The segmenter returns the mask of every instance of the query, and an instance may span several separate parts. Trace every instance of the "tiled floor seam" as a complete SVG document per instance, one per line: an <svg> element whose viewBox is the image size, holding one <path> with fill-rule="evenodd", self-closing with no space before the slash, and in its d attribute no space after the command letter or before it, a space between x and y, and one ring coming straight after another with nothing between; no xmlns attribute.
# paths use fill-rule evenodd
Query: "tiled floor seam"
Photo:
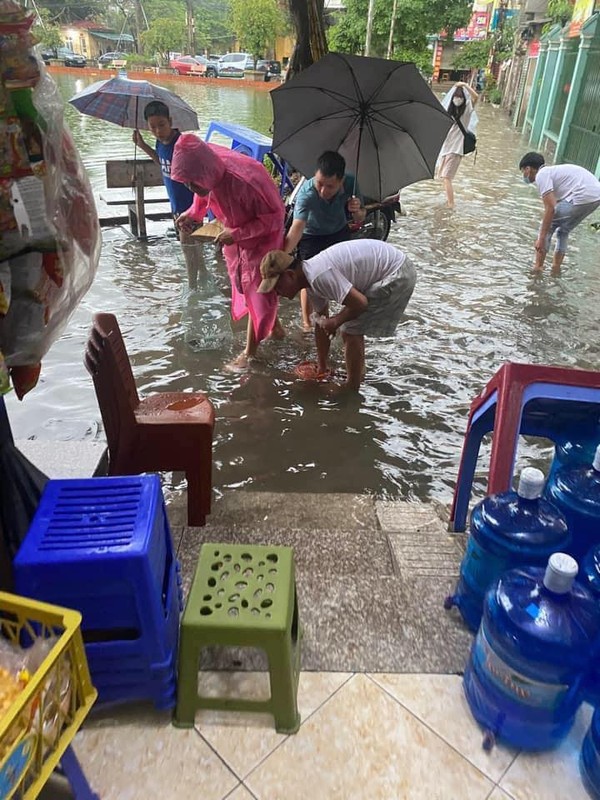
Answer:
<svg viewBox="0 0 600 800"><path fill-rule="evenodd" d="M254 800L259 800L256 796L245 783L242 781L236 786L221 799L223 800L227 800L233 796L242 786Z"/></svg>
<svg viewBox="0 0 600 800"><path fill-rule="evenodd" d="M507 766L506 768L498 779L498 784L499 788L507 794L512 797L500 784L504 779L514 764L518 757L522 754L523 750L518 750L515 754L513 758Z"/></svg>
<svg viewBox="0 0 600 800"><path fill-rule="evenodd" d="M221 755L216 748L212 745L210 741L206 739L198 729L194 726L194 731L217 757L231 774L241 783L243 783L243 778L237 774L237 772L233 768Z"/></svg>
<svg viewBox="0 0 600 800"><path fill-rule="evenodd" d="M301 730L303 725L317 713L322 708L346 685L359 674L364 674L362 673L353 673L345 680L321 703L307 716L301 720L301 726L299 730ZM274 754L276 750L280 748L291 736L287 735L244 776L243 781L250 777L258 768Z"/></svg>
<svg viewBox="0 0 600 800"><path fill-rule="evenodd" d="M405 710L419 723L425 727L447 746L451 749L464 761L465 761L489 781L495 784L495 779L486 773L469 758L441 735L436 730L423 720L408 707L395 697L390 691L380 684L379 684L374 676L377 673L365 673L366 677L370 679L376 686Z"/></svg>

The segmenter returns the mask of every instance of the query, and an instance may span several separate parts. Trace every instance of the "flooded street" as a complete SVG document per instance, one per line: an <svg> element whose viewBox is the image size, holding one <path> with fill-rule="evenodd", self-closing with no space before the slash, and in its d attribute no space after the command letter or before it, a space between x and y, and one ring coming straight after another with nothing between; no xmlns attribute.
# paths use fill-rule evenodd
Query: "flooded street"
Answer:
<svg viewBox="0 0 600 800"><path fill-rule="evenodd" d="M598 368L600 364L600 236L585 223L573 234L562 277L534 279L528 274L542 206L536 191L523 185L516 163L528 148L500 110L485 106L479 110L478 156L464 159L455 182L456 211L447 211L440 183L427 181L404 190L401 199L408 215L398 219L388 241L404 249L418 267L419 279L404 321L393 340L367 340L367 379L359 398L340 400L325 387L295 381L293 368L314 353L314 343L300 332L298 303L282 302L282 319L290 334L284 343L267 343L251 372L242 375L225 372L223 365L243 348L245 324L229 325L226 275L209 245L205 247L207 265L215 277L196 295L185 294L183 260L176 238L158 235L141 244L119 229L105 229L102 259L96 281L72 319L66 333L45 358L40 385L21 403L9 395L7 403L15 438L66 439L102 438L101 421L92 384L81 361L92 312L112 311L120 321L140 393L163 390L205 390L217 408L214 485L220 491L239 486L256 490L323 492L373 492L380 496L449 500L456 474L469 403L504 360ZM272 120L268 92L210 84L166 83L196 108L204 131L210 119L236 121L266 133ZM105 187L105 159L133 156L132 132L83 116L69 106L65 112L97 193ZM65 99L86 86L87 80L63 75L57 77ZM521 453L530 463L543 464L550 449L529 445ZM208 335L219 345L217 350L203 350ZM149 232L163 235L168 225L155 223ZM337 364L343 364L338 343L335 350ZM210 317L210 331L200 323Z"/></svg>

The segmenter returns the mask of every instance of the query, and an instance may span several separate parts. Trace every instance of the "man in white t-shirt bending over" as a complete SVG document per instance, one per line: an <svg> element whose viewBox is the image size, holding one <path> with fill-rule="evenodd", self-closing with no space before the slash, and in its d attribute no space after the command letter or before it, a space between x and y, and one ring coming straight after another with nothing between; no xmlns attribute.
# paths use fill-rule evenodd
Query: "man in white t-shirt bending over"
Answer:
<svg viewBox="0 0 600 800"><path fill-rule="evenodd" d="M550 246L551 237L556 230L557 240L553 257L552 274L559 274L567 247L568 235L578 224L600 206L600 182L592 173L580 166L569 164L546 166L544 156L535 152L528 152L521 160L519 164L525 183L536 183L544 204L544 213L535 246L536 252L534 271L543 272L545 258Z"/></svg>
<svg viewBox="0 0 600 800"><path fill-rule="evenodd" d="M314 328L319 372L326 372L331 339L340 328L343 337L347 374L346 386L357 391L364 377L365 365L364 336L392 337L412 294L416 281L416 269L406 255L397 248L378 240L364 239L335 244L310 259L303 261L281 251L270 251L261 261L261 272L263 279L257 291L264 293L275 290L280 296L293 299L301 289L307 289L313 310L319 316ZM344 306L340 312L329 317L329 302L336 302Z"/></svg>

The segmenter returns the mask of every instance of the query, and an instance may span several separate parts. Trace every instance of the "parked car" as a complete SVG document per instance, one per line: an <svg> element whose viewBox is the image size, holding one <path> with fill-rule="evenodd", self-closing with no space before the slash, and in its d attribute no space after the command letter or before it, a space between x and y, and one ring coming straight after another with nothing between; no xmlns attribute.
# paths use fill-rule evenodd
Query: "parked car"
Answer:
<svg viewBox="0 0 600 800"><path fill-rule="evenodd" d="M87 65L87 61L85 57L76 53L68 48L61 47L59 48L47 48L41 51L41 57L46 64L53 60L62 62L65 66L72 67L84 67Z"/></svg>
<svg viewBox="0 0 600 800"><path fill-rule="evenodd" d="M108 52L98 57L98 65L103 66L111 66L114 61L121 62L126 60L129 54L122 52L114 51L112 52Z"/></svg>
<svg viewBox="0 0 600 800"><path fill-rule="evenodd" d="M182 55L176 58L172 58L169 62L170 69L171 67L176 75L204 75L206 72L206 66L203 64L195 57Z"/></svg>
<svg viewBox="0 0 600 800"><path fill-rule="evenodd" d="M228 53L220 58L218 64L218 73L219 77L244 77L244 71L246 68L246 63L248 58L253 58L249 53Z"/></svg>
<svg viewBox="0 0 600 800"><path fill-rule="evenodd" d="M216 60L214 57L208 57L201 55L196 55L195 57L197 61L201 64L205 66L205 71L206 77L218 77L219 68L218 61L218 56Z"/></svg>

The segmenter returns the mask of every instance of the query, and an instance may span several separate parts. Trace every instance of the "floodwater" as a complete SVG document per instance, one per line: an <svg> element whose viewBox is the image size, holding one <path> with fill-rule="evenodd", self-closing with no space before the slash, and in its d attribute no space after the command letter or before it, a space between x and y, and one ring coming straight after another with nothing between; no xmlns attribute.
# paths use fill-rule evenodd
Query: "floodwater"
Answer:
<svg viewBox="0 0 600 800"><path fill-rule="evenodd" d="M439 183L426 181L402 191L406 213L393 227L389 241L405 250L417 265L420 279L395 339L367 341L367 380L359 397L341 399L326 386L299 382L293 376L294 367L315 352L310 338L300 333L298 305L283 300L282 318L290 333L286 341L262 346L260 360L246 375L227 372L223 366L243 348L245 325L229 323L226 274L208 244L205 253L211 278L195 296L185 292L183 262L176 239L165 235L168 225L156 223L149 243L136 242L120 228L104 230L103 254L95 283L44 361L41 384L20 404L11 395L7 402L15 437L52 440L102 438L100 417L91 382L81 362L92 311L113 311L120 321L140 392L205 390L217 407L214 484L219 492L232 488L312 492L372 492L382 497L449 500L456 475L469 404L504 360L598 368L600 359L600 236L585 223L574 233L562 277L533 279L529 271L542 206L535 190L523 185L516 164L527 147L499 109L480 108L479 155L463 160L456 182L456 211L447 211ZM208 85L168 83L197 109L204 131L210 119L230 120L268 133L272 112L268 93L216 83ZM132 156L131 132L81 115L69 106L65 112L96 190L103 189L105 159ZM550 458L549 444L529 442L520 449L520 463L542 465ZM58 78L65 100L92 80L64 75ZM339 344L333 350L338 365L343 365Z"/></svg>

